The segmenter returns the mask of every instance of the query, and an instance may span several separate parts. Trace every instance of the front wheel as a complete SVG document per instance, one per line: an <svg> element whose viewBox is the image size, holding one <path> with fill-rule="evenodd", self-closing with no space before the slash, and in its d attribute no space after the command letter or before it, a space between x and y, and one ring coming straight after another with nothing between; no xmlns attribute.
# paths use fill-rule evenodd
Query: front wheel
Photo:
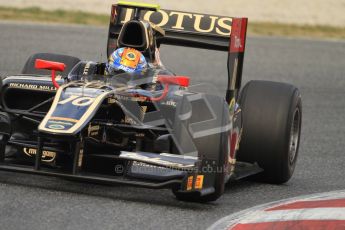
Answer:
<svg viewBox="0 0 345 230"><path fill-rule="evenodd" d="M302 113L301 95L297 88L288 84L264 81L251 81L243 88L239 102L242 108L243 120L243 134L238 155L238 160L251 163L258 163L259 166L264 169L264 172L256 178L270 183L274 183L278 184L287 182L293 175L296 165L300 140Z"/></svg>

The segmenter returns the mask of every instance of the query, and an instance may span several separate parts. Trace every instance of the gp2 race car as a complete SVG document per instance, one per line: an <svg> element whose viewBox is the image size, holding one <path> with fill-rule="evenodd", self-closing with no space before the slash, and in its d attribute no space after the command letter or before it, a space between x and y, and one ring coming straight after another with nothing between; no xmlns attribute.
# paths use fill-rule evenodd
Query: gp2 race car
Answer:
<svg viewBox="0 0 345 230"><path fill-rule="evenodd" d="M247 18L233 18L164 10L155 5L120 2L112 7L108 44L108 57L119 47L130 47L142 52L151 64L149 68L139 73L122 73L114 75L105 74L105 63L87 62L65 55L40 53L29 58L21 74L1 78L0 146L0 170L57 177L94 183L120 184L150 188L170 188L179 200L204 202L217 200L223 193L227 181L249 177L270 183L284 183L290 179L294 171L298 154L302 112L301 97L298 89L292 85L265 81L251 81L241 89L242 73L246 40ZM189 77L177 76L160 65L158 54L159 47L164 44L228 52L228 82L226 94L222 96L191 86Z"/></svg>

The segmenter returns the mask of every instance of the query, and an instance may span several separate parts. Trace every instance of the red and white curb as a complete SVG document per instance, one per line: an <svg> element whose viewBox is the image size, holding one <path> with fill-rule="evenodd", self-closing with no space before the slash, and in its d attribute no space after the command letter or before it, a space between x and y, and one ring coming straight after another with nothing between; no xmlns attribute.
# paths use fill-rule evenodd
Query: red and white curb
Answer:
<svg viewBox="0 0 345 230"><path fill-rule="evenodd" d="M288 199L270 203L254 207L231 215L223 218L211 226L208 230L267 230L271 229L278 230L285 230L292 229L305 230L314 229L318 230L331 229L338 230L345 229L345 190L326 193L316 194Z"/></svg>

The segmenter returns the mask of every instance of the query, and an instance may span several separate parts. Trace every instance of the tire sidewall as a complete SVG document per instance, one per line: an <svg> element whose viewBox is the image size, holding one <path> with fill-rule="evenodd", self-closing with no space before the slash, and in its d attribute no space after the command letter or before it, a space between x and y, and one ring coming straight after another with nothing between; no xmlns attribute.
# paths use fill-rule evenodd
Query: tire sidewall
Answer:
<svg viewBox="0 0 345 230"><path fill-rule="evenodd" d="M296 89L292 97L291 101L291 105L289 110L289 114L286 126L286 150L285 159L281 162L283 167L286 169L282 171L287 175L283 175L286 179L287 181L293 175L296 165L297 162L300 143L301 130L302 118L302 107L301 96L297 89ZM290 144L292 136L291 135L291 131L294 121L294 116L297 109L299 110L299 126L298 139L298 143L296 149L296 154L292 163L291 165L290 163Z"/></svg>
<svg viewBox="0 0 345 230"><path fill-rule="evenodd" d="M240 99L240 104L242 109L243 121L243 133L238 156L238 160L250 163L257 163L265 171L257 178L261 181L278 184L287 182L291 177L295 168L298 156L299 141L301 132L301 125L302 109L301 96L298 89L290 84L261 81L251 81L243 88ZM296 109L299 109L300 115L298 135L298 144L296 147L296 155L291 165L290 162L290 150L291 130Z"/></svg>

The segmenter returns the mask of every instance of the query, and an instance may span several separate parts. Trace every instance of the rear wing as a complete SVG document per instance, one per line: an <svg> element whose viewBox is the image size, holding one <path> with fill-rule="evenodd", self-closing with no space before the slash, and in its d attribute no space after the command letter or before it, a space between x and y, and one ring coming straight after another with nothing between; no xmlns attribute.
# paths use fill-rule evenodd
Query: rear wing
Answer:
<svg viewBox="0 0 345 230"><path fill-rule="evenodd" d="M151 22L165 30L165 36L158 40L159 44L164 44L223 51L228 52L228 85L226 98L229 104L234 98L236 101L238 92L241 86L243 63L246 41L247 24L248 18L235 18L185 12L168 10L160 10L155 12L153 8L148 6L139 5L140 13L139 18ZM116 50L118 37L123 24L132 19L137 10L135 5L116 4L112 6L108 40L108 46L107 53L109 57L112 52Z"/></svg>

